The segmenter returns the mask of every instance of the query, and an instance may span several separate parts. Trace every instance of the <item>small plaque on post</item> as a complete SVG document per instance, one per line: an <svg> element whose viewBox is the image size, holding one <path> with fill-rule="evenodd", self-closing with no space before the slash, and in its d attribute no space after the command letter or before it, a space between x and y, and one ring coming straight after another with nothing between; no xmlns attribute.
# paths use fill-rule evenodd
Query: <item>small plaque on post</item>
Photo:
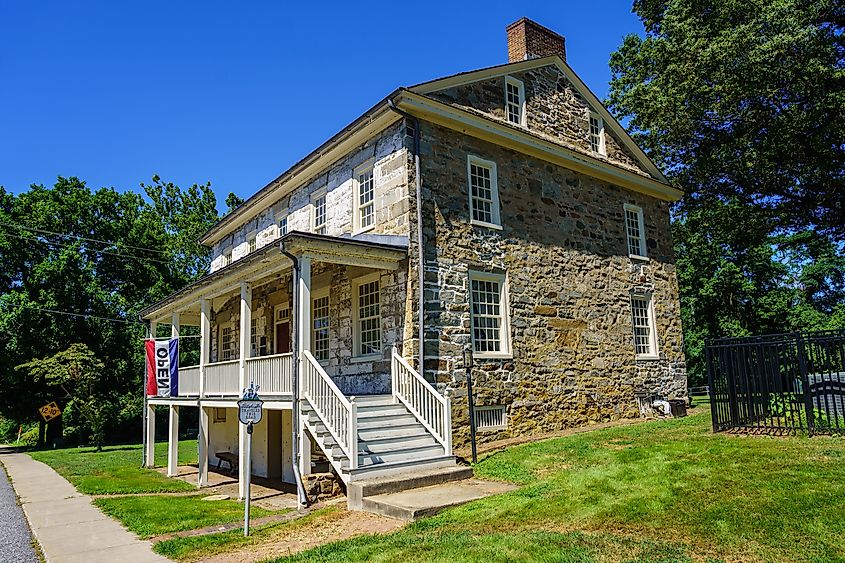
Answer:
<svg viewBox="0 0 845 563"><path fill-rule="evenodd" d="M253 424L257 424L262 419L263 409L263 401L258 398L258 387L251 383L249 388L245 389L241 400L238 401L238 416L241 423L246 425Z"/></svg>

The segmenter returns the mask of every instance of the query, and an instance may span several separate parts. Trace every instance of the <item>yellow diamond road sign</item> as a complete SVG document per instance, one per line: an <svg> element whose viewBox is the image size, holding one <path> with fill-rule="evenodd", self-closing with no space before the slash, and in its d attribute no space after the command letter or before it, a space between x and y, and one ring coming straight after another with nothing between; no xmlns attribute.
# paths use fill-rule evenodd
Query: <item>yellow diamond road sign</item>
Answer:
<svg viewBox="0 0 845 563"><path fill-rule="evenodd" d="M61 415L61 410L55 401L50 403L39 408L39 412L46 423L47 422Z"/></svg>

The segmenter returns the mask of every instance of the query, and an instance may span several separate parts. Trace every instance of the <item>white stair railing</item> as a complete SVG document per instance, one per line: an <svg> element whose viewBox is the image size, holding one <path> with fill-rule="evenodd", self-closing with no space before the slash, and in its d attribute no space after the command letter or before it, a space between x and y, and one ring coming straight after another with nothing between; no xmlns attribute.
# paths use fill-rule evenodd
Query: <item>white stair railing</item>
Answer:
<svg viewBox="0 0 845 563"><path fill-rule="evenodd" d="M309 351L305 350L302 355L301 391L303 398L307 400L311 408L316 414L348 458L350 463L350 469L356 469L358 465L357 407L355 403L347 399L327 374L320 364Z"/></svg>
<svg viewBox="0 0 845 563"><path fill-rule="evenodd" d="M438 441L444 447L445 455L452 455L451 410L450 399L442 395L416 371L409 364L397 351L395 346L392 351L391 371L392 381L392 392L394 399L402 402L408 409Z"/></svg>

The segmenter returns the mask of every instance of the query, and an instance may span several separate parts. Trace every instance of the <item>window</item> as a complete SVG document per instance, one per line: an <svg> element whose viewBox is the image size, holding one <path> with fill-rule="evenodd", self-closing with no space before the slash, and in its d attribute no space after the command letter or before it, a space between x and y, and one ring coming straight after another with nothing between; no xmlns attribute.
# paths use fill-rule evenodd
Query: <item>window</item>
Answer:
<svg viewBox="0 0 845 563"><path fill-rule="evenodd" d="M627 239L627 244L629 256L634 257L646 257L646 245L643 213L640 207L628 204L624 205L625 224Z"/></svg>
<svg viewBox="0 0 845 563"><path fill-rule="evenodd" d="M329 361L329 296L327 291L323 291L321 295L313 297L312 302L312 322L313 326L312 337L312 349L315 359L321 362Z"/></svg>
<svg viewBox="0 0 845 563"><path fill-rule="evenodd" d="M223 326L221 329L220 345L221 355L221 361L226 361L236 359L235 350L235 343L234 332L231 326Z"/></svg>
<svg viewBox="0 0 845 563"><path fill-rule="evenodd" d="M250 343L251 353L249 357L254 357L259 356L259 339L257 334L258 324L258 317L251 317L250 324Z"/></svg>
<svg viewBox="0 0 845 563"><path fill-rule="evenodd" d="M638 358L657 358L656 334L653 307L650 294L636 294L631 297L632 318L634 335L635 352Z"/></svg>
<svg viewBox="0 0 845 563"><path fill-rule="evenodd" d="M590 148L594 152L605 156L606 152L604 134L604 128L603 119L595 113L590 113L589 120L589 132Z"/></svg>
<svg viewBox="0 0 845 563"><path fill-rule="evenodd" d="M382 352L380 305L380 282L378 273L355 281L353 285L353 293L355 300L354 321L355 325L354 336L354 356L368 356L378 354Z"/></svg>
<svg viewBox="0 0 845 563"><path fill-rule="evenodd" d="M248 253L250 253L254 252L257 248L257 241L255 236L251 236L248 240Z"/></svg>
<svg viewBox="0 0 845 563"><path fill-rule="evenodd" d="M501 430L507 427L506 409L504 405L496 405L494 406L476 406L474 410L476 426L477 430Z"/></svg>
<svg viewBox="0 0 845 563"><path fill-rule="evenodd" d="M357 174L357 184L355 192L355 210L356 230L365 230L374 227L374 183L373 168L370 167Z"/></svg>
<svg viewBox="0 0 845 563"><path fill-rule="evenodd" d="M472 340L474 352L482 356L506 356L510 354L509 332L507 310L507 302L504 275L475 272L470 272L470 306L472 326Z"/></svg>
<svg viewBox="0 0 845 563"><path fill-rule="evenodd" d="M500 223L497 178L496 166L494 162L485 161L471 155L468 159L468 173L471 223L500 229Z"/></svg>
<svg viewBox="0 0 845 563"><path fill-rule="evenodd" d="M313 210L313 232L320 234L326 234L326 195L324 192L323 194L315 197L312 202Z"/></svg>
<svg viewBox="0 0 845 563"><path fill-rule="evenodd" d="M222 267L226 267L232 263L232 251L233 250L229 249L225 251L224 250L223 258Z"/></svg>
<svg viewBox="0 0 845 563"><path fill-rule="evenodd" d="M278 214L276 220L278 228L279 237L284 236L288 231L288 214L287 210L285 210Z"/></svg>
<svg viewBox="0 0 845 563"><path fill-rule="evenodd" d="M524 87L523 82L511 77L506 77L505 82L505 111L507 120L512 123L520 125L525 125L525 110Z"/></svg>

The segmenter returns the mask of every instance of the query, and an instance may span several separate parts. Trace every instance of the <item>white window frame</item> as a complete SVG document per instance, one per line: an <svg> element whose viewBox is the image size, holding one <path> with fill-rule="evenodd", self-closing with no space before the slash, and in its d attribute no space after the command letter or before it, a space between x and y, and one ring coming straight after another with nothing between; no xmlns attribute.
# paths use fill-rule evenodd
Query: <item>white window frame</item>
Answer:
<svg viewBox="0 0 845 563"><path fill-rule="evenodd" d="M598 113L590 111L588 115L588 138L591 151L602 156L606 156L606 140L604 120ZM596 119L598 126L598 150L593 149L593 143L592 120Z"/></svg>
<svg viewBox="0 0 845 563"><path fill-rule="evenodd" d="M228 266L233 263L232 257L233 249L232 247L228 247L223 251L222 256L223 256L222 267Z"/></svg>
<svg viewBox="0 0 845 563"><path fill-rule="evenodd" d="M286 207L285 209L276 214L275 220L278 236L281 237L288 233L288 225L289 213ZM284 219L284 233L281 223Z"/></svg>
<svg viewBox="0 0 845 563"><path fill-rule="evenodd" d="M357 278L352 281L352 302L353 324L353 356L351 361L363 361L381 358L383 356L384 342L384 333L382 329L382 289L381 285L380 274L377 272L372 274L367 275ZM378 316L379 338L381 344L379 352L367 354L360 354L361 342L362 337L360 323L362 319L360 316L359 293L360 287L374 281L379 282L379 312Z"/></svg>
<svg viewBox="0 0 845 563"><path fill-rule="evenodd" d="M468 278L468 299L470 306L470 333L473 350L475 358L500 358L507 359L512 358L508 281L506 274L493 273L470 270ZM499 352L477 351L476 347L473 317L473 297L472 284L474 280L481 281L493 281L499 283L499 338L500 348Z"/></svg>
<svg viewBox="0 0 845 563"><path fill-rule="evenodd" d="M469 214L470 224L500 230L502 229L501 222L499 196L498 190L497 167L495 162L486 160L474 155L468 155L467 160L467 184L469 207ZM491 222L482 221L474 219L474 199L472 189L472 175L471 171L473 165L490 169L491 191Z"/></svg>
<svg viewBox="0 0 845 563"><path fill-rule="evenodd" d="M313 290L311 294L311 351L314 356L321 364L325 365L329 362L331 355L331 300L329 288L327 287L317 290ZM316 336L317 331L315 325L316 317L314 313L315 308L314 305L315 301L324 298L328 298L328 303L327 328L327 358L323 359L319 359L316 348L317 339Z"/></svg>
<svg viewBox="0 0 845 563"><path fill-rule="evenodd" d="M372 160L356 169L353 173L353 201L354 229L355 233L367 232L375 228L376 222L375 193L375 169ZM360 201L360 190L362 185L359 177L369 172L371 175L372 198L368 204L361 205ZM368 206L372 207L372 216L371 223L366 226L362 226L363 218L362 209Z"/></svg>
<svg viewBox="0 0 845 563"><path fill-rule="evenodd" d="M526 114L526 107L524 83L516 78L509 76L505 76L504 96L505 104L504 108L505 112L505 118L508 123L514 124L522 126L526 126L527 121ZM517 88L518 102L516 105L518 106L518 116L519 120L515 122L510 119L510 103L509 99L508 84Z"/></svg>
<svg viewBox="0 0 845 563"><path fill-rule="evenodd" d="M234 338L234 323L230 321L231 322L222 323L219 327L219 361L222 362L238 359L237 346L237 338ZM231 339L228 348L224 345L226 344L225 333L228 329ZM227 350L229 353L229 357L226 357Z"/></svg>
<svg viewBox="0 0 845 563"><path fill-rule="evenodd" d="M327 224L328 220L328 207L327 190L323 189L311 195L311 232L319 234L328 234ZM324 218L324 222L318 225L317 222L317 201L323 197L325 207ZM320 233L321 228L324 232Z"/></svg>
<svg viewBox="0 0 845 563"><path fill-rule="evenodd" d="M258 249L257 240L257 231L254 231L248 235L247 240L247 254L250 254Z"/></svg>
<svg viewBox="0 0 845 563"><path fill-rule="evenodd" d="M635 355L638 360L652 360L659 359L655 314L653 300L653 294L645 292L632 292L630 300L632 329L633 342ZM649 348L648 352L643 353L637 352L636 332L637 326L634 316L634 300L644 300L646 303L646 307L648 327Z"/></svg>
<svg viewBox="0 0 845 563"><path fill-rule="evenodd" d="M647 251L646 236L643 212L642 207L627 203L623 205L623 225L625 233L625 238L626 250L630 258L639 259L647 259ZM631 253L631 234L629 230L629 212L637 214L637 226L639 233L639 251L637 254Z"/></svg>

